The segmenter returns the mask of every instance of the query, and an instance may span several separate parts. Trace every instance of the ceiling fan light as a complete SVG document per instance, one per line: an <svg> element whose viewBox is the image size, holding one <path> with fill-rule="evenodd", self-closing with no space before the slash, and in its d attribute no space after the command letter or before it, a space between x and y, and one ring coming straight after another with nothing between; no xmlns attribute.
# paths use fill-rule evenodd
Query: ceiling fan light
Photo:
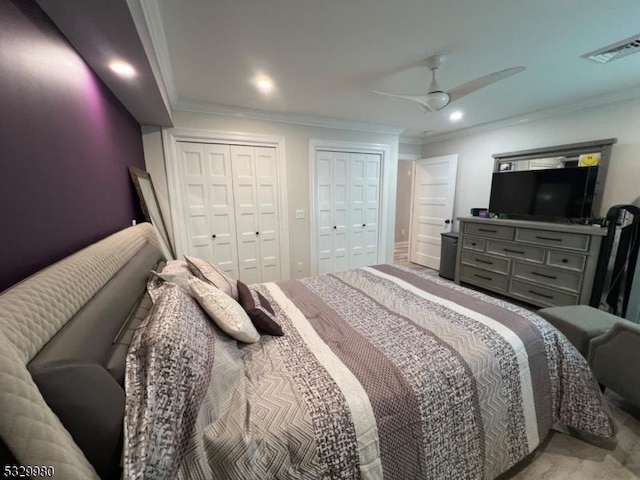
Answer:
<svg viewBox="0 0 640 480"><path fill-rule="evenodd" d="M432 92L427 94L426 98L424 102L424 106L431 111L436 111L440 110L444 108L449 104L450 98L448 94L444 92Z"/></svg>

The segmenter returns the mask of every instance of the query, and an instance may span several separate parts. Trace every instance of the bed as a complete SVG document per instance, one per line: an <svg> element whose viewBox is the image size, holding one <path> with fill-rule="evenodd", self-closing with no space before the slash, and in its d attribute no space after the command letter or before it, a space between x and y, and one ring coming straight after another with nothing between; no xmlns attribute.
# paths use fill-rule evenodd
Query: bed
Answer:
<svg viewBox="0 0 640 480"><path fill-rule="evenodd" d="M615 426L586 362L558 331L532 312L432 276L397 267L384 265L299 280L250 286L269 303L284 336L262 335L256 343L247 344L234 340L213 324L188 294L177 285L149 277L149 270L162 268L162 257L151 226L143 224L117 233L44 270L0 295L0 436L5 453L18 466L52 466L60 479L119 478L119 464L124 464L124 478L244 479L259 478L389 478L495 478L531 453L553 429L573 429L608 439L615 435ZM79 411L101 422L81 421Z"/></svg>

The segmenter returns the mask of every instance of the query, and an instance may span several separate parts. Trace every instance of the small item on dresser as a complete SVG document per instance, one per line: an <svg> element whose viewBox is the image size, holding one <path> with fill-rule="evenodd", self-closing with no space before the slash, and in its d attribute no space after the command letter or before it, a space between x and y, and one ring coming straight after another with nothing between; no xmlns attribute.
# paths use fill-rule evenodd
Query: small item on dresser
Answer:
<svg viewBox="0 0 640 480"><path fill-rule="evenodd" d="M471 208L470 210L470 214L475 217L482 216L483 213L488 213L488 209L486 208Z"/></svg>

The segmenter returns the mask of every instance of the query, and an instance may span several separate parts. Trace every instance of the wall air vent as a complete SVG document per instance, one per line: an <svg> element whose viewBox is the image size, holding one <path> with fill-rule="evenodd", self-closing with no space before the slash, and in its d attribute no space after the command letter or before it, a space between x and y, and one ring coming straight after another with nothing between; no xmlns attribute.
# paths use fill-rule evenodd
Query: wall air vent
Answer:
<svg viewBox="0 0 640 480"><path fill-rule="evenodd" d="M640 35L636 35L634 36L592 52L582 55L583 58L599 63L608 63L632 54L640 52Z"/></svg>

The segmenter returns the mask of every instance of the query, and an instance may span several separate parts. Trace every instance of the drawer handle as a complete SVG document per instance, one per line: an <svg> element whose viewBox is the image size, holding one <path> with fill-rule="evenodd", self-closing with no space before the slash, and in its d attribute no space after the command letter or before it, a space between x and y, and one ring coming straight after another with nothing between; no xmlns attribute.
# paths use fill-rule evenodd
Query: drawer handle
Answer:
<svg viewBox="0 0 640 480"><path fill-rule="evenodd" d="M564 258L560 261L565 264L569 262L570 261L566 258Z"/></svg>
<svg viewBox="0 0 640 480"><path fill-rule="evenodd" d="M507 248L503 248L503 251L511 253L520 254L522 255L526 253L523 251L515 250Z"/></svg>
<svg viewBox="0 0 640 480"><path fill-rule="evenodd" d="M533 271L531 271L532 274L541 277L556 280L557 278L557 276L545 274L540 273Z"/></svg>
<svg viewBox="0 0 640 480"><path fill-rule="evenodd" d="M534 237L537 239L551 241L562 242L563 240L564 239L551 237L539 236Z"/></svg>
<svg viewBox="0 0 640 480"><path fill-rule="evenodd" d="M492 229L478 228L479 231L493 233L497 233L497 230Z"/></svg>
<svg viewBox="0 0 640 480"><path fill-rule="evenodd" d="M492 281L494 279L491 277L489 277L477 274L474 274L474 276L488 281Z"/></svg>
<svg viewBox="0 0 640 480"><path fill-rule="evenodd" d="M479 263L490 265L493 265L494 262L481 259L476 258L475 261Z"/></svg>
<svg viewBox="0 0 640 480"><path fill-rule="evenodd" d="M472 242L471 244L472 246L476 246L476 242Z"/></svg>
<svg viewBox="0 0 640 480"><path fill-rule="evenodd" d="M545 298L550 299L554 299L554 296L545 294L532 290L528 290L529 293Z"/></svg>

